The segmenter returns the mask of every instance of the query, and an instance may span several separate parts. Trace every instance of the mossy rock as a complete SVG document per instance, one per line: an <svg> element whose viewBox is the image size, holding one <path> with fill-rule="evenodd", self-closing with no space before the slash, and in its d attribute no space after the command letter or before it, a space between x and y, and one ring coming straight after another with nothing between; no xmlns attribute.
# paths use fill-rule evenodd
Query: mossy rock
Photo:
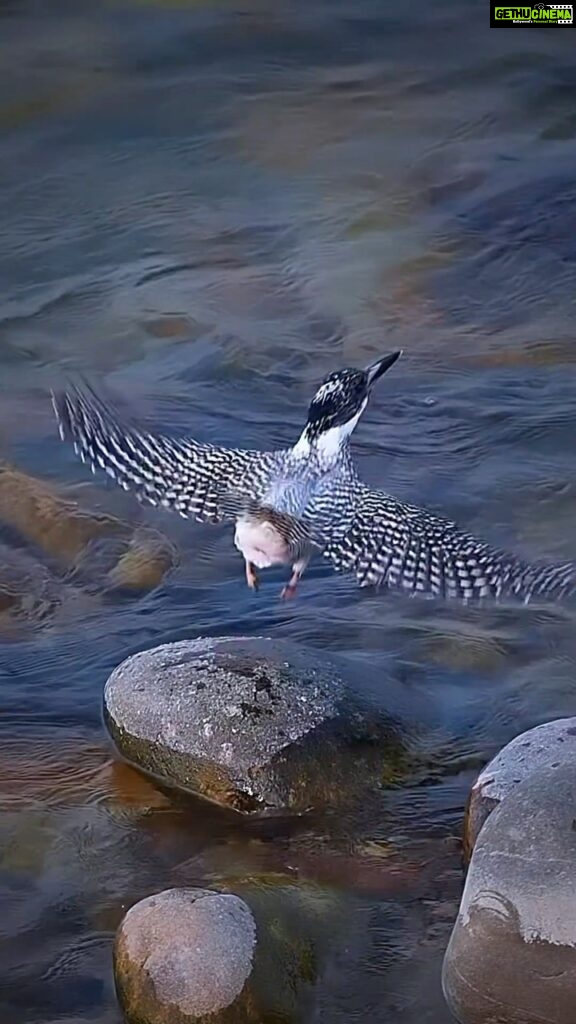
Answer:
<svg viewBox="0 0 576 1024"><path fill-rule="evenodd" d="M129 658L112 673L105 687L105 722L123 757L162 781L245 813L304 812L310 808L343 805L357 798L363 790L393 779L402 760L402 741L398 730L388 718L361 704L348 690L335 669L311 654L289 644L263 639L218 638L197 640L165 645Z"/></svg>

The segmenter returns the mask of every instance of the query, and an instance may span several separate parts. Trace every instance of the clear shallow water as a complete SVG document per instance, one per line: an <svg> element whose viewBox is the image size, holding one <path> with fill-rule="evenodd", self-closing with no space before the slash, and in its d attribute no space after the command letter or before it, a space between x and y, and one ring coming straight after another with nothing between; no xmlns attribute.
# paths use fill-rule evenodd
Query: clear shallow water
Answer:
<svg viewBox="0 0 576 1024"><path fill-rule="evenodd" d="M575 70L571 33L490 30L483 5L442 3L414 18L385 3L110 3L99 5L5 3L0 10L0 431L2 454L20 469L82 497L89 506L161 529L179 546L180 566L145 597L89 602L84 613L30 619L16 634L3 634L0 667L0 888L0 1016L4 1024L120 1024L110 976L111 941L124 907L154 889L181 882L206 883L288 872L297 886L315 882L349 908L349 930L322 936L316 997L296 1010L297 1021L395 1020L401 1024L447 1024L438 972L462 884L457 842L473 770L519 730L576 709L574 619L571 611L469 610L363 593L319 567L309 573L296 604L281 606L273 573L256 599L246 591L229 532L206 530L137 506L125 495L91 481L55 435L47 391L75 369L123 397L137 416L164 428L188 430L203 439L257 446L286 443L297 435L314 384L330 369L402 346L406 356L382 383L356 436L364 475L401 497L432 506L493 541L535 557L572 558L576 547L574 318L576 289ZM282 828L235 821L200 803L180 808L111 757L101 722L101 688L111 668L135 649L198 634L271 632L345 658L351 683L405 722L428 766L391 792L375 795L343 822L326 813ZM14 530L2 529L3 552L24 547Z"/></svg>

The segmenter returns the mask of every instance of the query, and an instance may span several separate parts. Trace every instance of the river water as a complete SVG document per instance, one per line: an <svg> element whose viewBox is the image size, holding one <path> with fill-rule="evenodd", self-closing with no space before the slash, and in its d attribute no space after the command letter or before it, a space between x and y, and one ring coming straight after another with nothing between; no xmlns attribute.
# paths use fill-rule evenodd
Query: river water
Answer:
<svg viewBox="0 0 576 1024"><path fill-rule="evenodd" d="M102 512L162 531L178 549L178 566L157 586L130 596L76 595L65 613L22 614L2 625L0 673L0 1018L3 1024L120 1024L109 964L114 931L126 907L144 894L177 883L274 886L274 878L290 879L296 893L321 892L346 910L347 927L317 936L315 982L295 998L292 1021L449 1024L440 988L440 965L462 887L459 839L466 796L478 767L520 730L576 710L576 634L571 610L467 609L362 592L318 566L307 574L297 602L279 603L280 576L270 573L256 598L247 591L229 531L203 528L138 505L128 496L92 479L56 437L48 391L76 370L117 396L141 421L208 440L256 447L289 443L299 433L309 396L324 373L402 347L406 355L383 379L356 434L356 449L364 476L394 494L447 514L481 536L534 557L568 560L576 550L575 360L576 264L576 67L572 30L491 30L487 4L449 1L404 7L383 0L105 1L92 4L3 0L0 15L0 454L21 472ZM343 818L324 810L298 823L239 823L200 802L180 806L116 760L101 722L101 689L111 669L130 652L171 639L232 633L273 634L347 660L352 685L406 723L420 767ZM0 527L0 567L14 556L42 566L55 590L67 587L57 557L27 531L15 510Z"/></svg>

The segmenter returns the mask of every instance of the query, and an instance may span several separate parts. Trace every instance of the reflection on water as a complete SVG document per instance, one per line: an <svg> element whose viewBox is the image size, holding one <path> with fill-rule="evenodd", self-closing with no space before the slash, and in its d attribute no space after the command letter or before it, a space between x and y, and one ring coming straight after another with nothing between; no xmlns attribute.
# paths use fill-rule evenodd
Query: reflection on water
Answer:
<svg viewBox="0 0 576 1024"><path fill-rule="evenodd" d="M261 888L315 886L347 907L347 935L321 933L315 1003L296 1010L297 1021L392 1020L409 1024L447 1024L438 971L462 883L457 838L473 771L518 730L574 710L574 629L570 611L471 610L362 593L318 567L307 575L298 603L280 607L274 579L255 598L247 593L228 531L209 531L135 505L131 498L91 480L56 438L47 391L75 369L120 395L144 421L218 441L265 447L295 438L313 386L329 369L402 346L406 357L376 392L356 443L364 474L394 493L447 513L481 535L531 556L570 559L576 546L573 341L576 248L574 65L570 33L492 31L482 9L445 0L417 16L376 0L234 2L135 0L80 7L13 0L0 8L0 437L3 458L111 520L169 536L180 552L176 569L171 555L131 593L118 593L108 575L117 564L141 572L142 550L89 548L100 570L93 587L13 510L14 487L4 488L0 532L1 752L0 787L0 1018L4 1024L120 1024L110 974L111 937L125 907L156 888L185 882ZM138 648L197 634L271 632L344 657L352 684L405 721L413 738L414 770L394 791L375 794L343 822L326 812L283 827L241 822L199 803L180 806L111 758L100 720L101 688L112 666Z"/></svg>

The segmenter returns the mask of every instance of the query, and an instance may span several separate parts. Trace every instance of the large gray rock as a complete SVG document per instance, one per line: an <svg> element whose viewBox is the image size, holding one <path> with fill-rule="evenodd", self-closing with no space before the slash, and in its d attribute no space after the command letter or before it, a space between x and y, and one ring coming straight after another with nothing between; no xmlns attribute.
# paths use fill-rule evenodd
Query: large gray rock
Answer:
<svg viewBox="0 0 576 1024"><path fill-rule="evenodd" d="M399 745L390 724L356 704L333 668L292 645L263 639L221 638L173 643L130 657L113 672L105 686L105 718L114 741L124 757L164 781L247 813L274 809L301 812L313 806L341 801L365 785L368 777L382 779L384 759L388 765Z"/></svg>
<svg viewBox="0 0 576 1024"><path fill-rule="evenodd" d="M192 1024L209 1016L215 1024L239 999L252 972L256 935L254 919L248 906L238 896L197 889L171 889L145 899L133 906L124 917L117 934L114 952L114 971L119 1001L129 1024ZM246 1019L243 1011L238 1008L238 1020ZM232 1019L228 1011L224 1019Z"/></svg>
<svg viewBox="0 0 576 1024"><path fill-rule="evenodd" d="M576 767L576 718L570 717L549 722L536 727L517 736L499 752L480 773L471 791L467 809L464 832L464 846L466 857L470 856L482 827L490 813L526 779L536 772L545 768L556 769L564 765Z"/></svg>
<svg viewBox="0 0 576 1024"><path fill-rule="evenodd" d="M444 960L443 983L446 999L460 1024L575 1024L576 1008L576 764L568 762L530 773L489 815L476 841L458 916Z"/></svg>

